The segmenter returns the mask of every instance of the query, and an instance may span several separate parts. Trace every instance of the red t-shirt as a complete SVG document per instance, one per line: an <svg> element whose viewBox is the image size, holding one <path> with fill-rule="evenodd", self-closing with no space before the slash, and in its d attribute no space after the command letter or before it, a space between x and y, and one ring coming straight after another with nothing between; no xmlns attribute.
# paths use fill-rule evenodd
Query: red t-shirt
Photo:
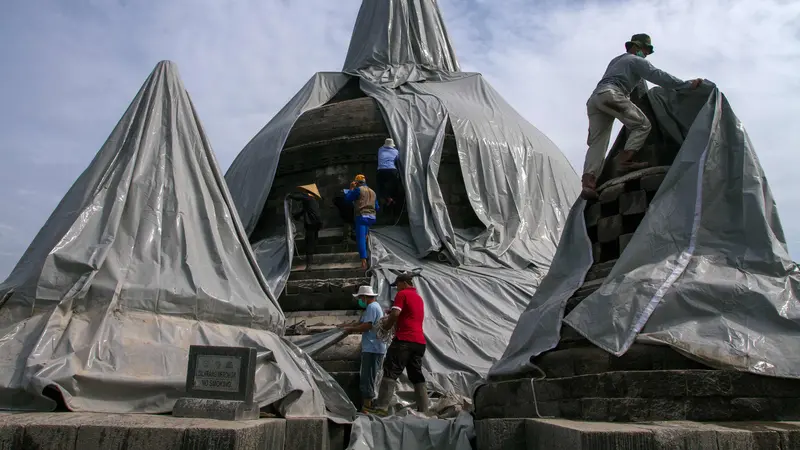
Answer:
<svg viewBox="0 0 800 450"><path fill-rule="evenodd" d="M397 323L395 338L399 340L422 344L426 344L426 340L423 333L424 307L423 301L414 287L401 290L396 295L392 308L400 311Z"/></svg>

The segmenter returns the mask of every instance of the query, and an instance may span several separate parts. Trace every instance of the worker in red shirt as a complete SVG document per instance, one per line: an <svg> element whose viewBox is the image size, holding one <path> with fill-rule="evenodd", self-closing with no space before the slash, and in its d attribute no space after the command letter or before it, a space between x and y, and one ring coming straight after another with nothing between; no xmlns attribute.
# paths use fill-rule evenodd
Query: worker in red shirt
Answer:
<svg viewBox="0 0 800 450"><path fill-rule="evenodd" d="M429 400L424 376L422 370L422 362L426 349L426 340L423 332L424 310L424 302L414 287L412 281L412 274L400 274L391 286L396 286L398 291L388 316L383 326L384 330L389 330L396 325L395 335L387 351L383 366L383 374L378 397L371 412L377 415L386 415L389 403L393 398L398 384L397 380L405 369L409 379L414 386L417 410L423 413L427 412Z"/></svg>

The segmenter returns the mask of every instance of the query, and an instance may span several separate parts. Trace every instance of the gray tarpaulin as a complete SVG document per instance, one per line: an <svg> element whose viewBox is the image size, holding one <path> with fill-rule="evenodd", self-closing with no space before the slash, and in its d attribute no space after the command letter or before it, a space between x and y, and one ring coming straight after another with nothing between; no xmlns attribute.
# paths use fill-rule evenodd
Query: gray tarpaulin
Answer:
<svg viewBox="0 0 800 450"><path fill-rule="evenodd" d="M285 318L259 269L207 139L173 63L164 61L157 65L93 161L69 190L0 289L0 409L49 410L56 404L42 393L47 387L56 387L71 410L114 412L169 412L183 390L190 344L255 347L258 351L255 400L262 406L273 405L286 416L322 416L327 405L332 417L351 419L355 413L344 392L306 353L281 338Z"/></svg>
<svg viewBox="0 0 800 450"><path fill-rule="evenodd" d="M377 101L401 155L410 226L406 230L375 230L379 247L373 248L373 262L382 294L386 295L383 269L393 257L397 268L414 269L427 254L441 249L458 268L426 261L421 286L427 307L425 330L430 342L425 364L441 387L453 387L465 395L468 382L485 373L500 354L522 308L527 304L553 256L570 207L579 192L579 179L565 157L551 141L523 118L478 73L460 73L435 1L429 0L365 0L357 19L343 73L320 73L313 77L241 152L225 175L236 206L248 231L252 232L261 214L275 174L284 142L296 120L306 111L324 105L352 77L359 77L361 90ZM436 177L448 121L455 134L459 160L471 206L486 228L477 233L453 229ZM276 289L284 287L290 259L275 260L267 256L292 253L294 236L284 228L272 231L276 237L255 244L265 273L282 278L268 280ZM392 241L392 233L405 233L405 242Z"/></svg>
<svg viewBox="0 0 800 450"><path fill-rule="evenodd" d="M409 415L398 417L378 418L374 416L360 416L354 421L348 450L469 450L473 449L471 442L475 437L473 421L471 414L463 412L453 419L430 419Z"/></svg>
<svg viewBox="0 0 800 450"><path fill-rule="evenodd" d="M599 347L615 355L623 355L635 340L666 344L711 366L784 377L800 377L800 358L796 351L800 338L800 278L796 264L790 259L778 213L765 176L747 134L722 92L709 84L693 92L675 92L656 88L647 93L659 126L682 146L641 224L601 287L562 319ZM584 200L577 200L549 272L518 324L504 355L491 370L492 375L517 375L531 369L533 357L556 346L565 303L581 283L591 263L591 251L582 215Z"/></svg>

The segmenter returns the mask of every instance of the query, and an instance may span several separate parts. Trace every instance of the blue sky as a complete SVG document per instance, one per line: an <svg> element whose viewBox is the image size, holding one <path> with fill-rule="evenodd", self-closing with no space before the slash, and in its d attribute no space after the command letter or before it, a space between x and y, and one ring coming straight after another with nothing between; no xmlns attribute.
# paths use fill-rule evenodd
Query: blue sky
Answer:
<svg viewBox="0 0 800 450"><path fill-rule="evenodd" d="M0 18L0 221L0 279L5 277L71 184L92 159L155 64L165 58L176 62L224 171L247 142L315 72L341 69L360 0L169 0L51 0L5 0ZM796 181L800 158L800 14L800 0L635 0L550 2L518 0L440 0L444 18L463 70L481 72L507 100L560 147L575 167L582 167L586 135L585 101L610 58L622 51L624 42L632 33L649 32L658 51L651 60L655 65L681 78L705 77L717 83L748 130L775 196L793 256L800 255L800 198Z"/></svg>

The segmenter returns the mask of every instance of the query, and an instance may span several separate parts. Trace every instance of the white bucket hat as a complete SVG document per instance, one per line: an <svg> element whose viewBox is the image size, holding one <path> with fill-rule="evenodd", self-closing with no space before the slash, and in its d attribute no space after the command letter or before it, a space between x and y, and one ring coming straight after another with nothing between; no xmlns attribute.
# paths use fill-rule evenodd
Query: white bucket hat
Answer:
<svg viewBox="0 0 800 450"><path fill-rule="evenodd" d="M372 287L370 286L360 286L358 292L355 294L353 294L353 297L356 298L363 296L372 297L376 297L379 295L378 294L374 292Z"/></svg>
<svg viewBox="0 0 800 450"><path fill-rule="evenodd" d="M395 146L394 142L392 138L387 138L384 143L384 146L394 148Z"/></svg>

